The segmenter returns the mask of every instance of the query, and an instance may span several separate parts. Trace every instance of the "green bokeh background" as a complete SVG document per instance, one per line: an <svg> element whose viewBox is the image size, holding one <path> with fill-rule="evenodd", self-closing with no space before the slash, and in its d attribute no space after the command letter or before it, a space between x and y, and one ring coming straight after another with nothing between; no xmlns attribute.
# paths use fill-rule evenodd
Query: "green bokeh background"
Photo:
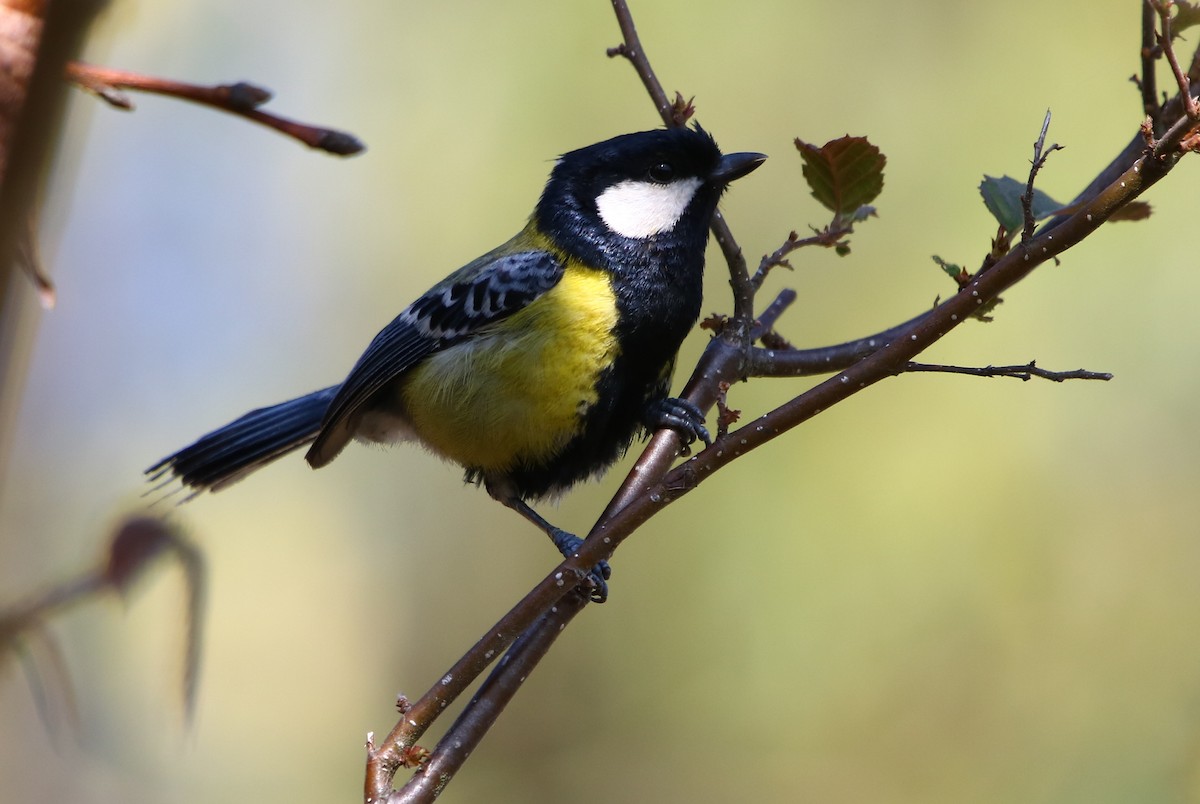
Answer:
<svg viewBox="0 0 1200 804"><path fill-rule="evenodd" d="M1191 159L1148 197L1157 210L1148 223L1111 225L1008 293L994 324L965 326L926 355L932 361L978 365L1025 362L1114 372L1107 385L907 376L882 383L724 471L649 523L614 559L613 599L575 621L442 801L1184 802L1200 800L1200 555L1196 202L1200 172ZM248 409L339 380L377 329L430 284L520 227L556 154L622 132L653 127L657 119L630 67L603 54L619 37L607 2L276 3L227 0L116 3L89 46L88 58L123 68L202 81L254 80L274 89L278 113L347 128L370 144L365 156L337 161L220 114L144 95L126 116L79 94L72 100L67 155L52 180L42 234L61 302L38 326L8 480L0 494L0 603L12 601L91 562L110 523L143 505L140 471L156 458ZM173 513L207 554L211 581L198 715L184 728L178 701L183 593L177 571L156 572L124 605L107 599L55 622L80 703L81 730L44 728L25 679L10 663L0 677L0 801L164 802L357 800L366 731L390 728L396 692L418 695L552 564L549 548L524 524L419 449L354 449L317 474L296 457ZM889 157L879 216L855 234L851 258L805 252L769 283L800 292L780 330L801 346L833 343L899 323L953 290L929 256L976 265L995 229L975 190L983 173L1023 175L1046 107L1055 112L1051 139L1068 147L1052 157L1040 187L1069 199L1137 130L1138 2L826 3L642 0L633 10L664 85L696 96L700 119L728 150L764 150L773 159L729 194L723 208L752 259L824 215L806 192L791 142L866 133ZM619 470L546 509L560 525L583 529L617 487ZM731 403L751 417L807 387L803 379L736 386ZM729 310L722 264L711 261L705 309ZM685 345L684 366L703 348L699 331Z"/></svg>

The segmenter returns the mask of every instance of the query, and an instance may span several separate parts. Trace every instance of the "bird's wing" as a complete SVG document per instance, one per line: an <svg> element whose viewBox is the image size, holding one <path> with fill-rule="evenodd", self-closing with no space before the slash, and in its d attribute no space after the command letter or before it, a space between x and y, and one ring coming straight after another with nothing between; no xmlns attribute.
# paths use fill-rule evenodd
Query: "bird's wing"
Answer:
<svg viewBox="0 0 1200 804"><path fill-rule="evenodd" d="M428 291L403 311L376 336L355 365L327 408L320 432L306 456L314 468L329 462L354 435L355 412L379 390L425 357L466 338L481 328L515 313L556 285L563 275L564 263L559 256L543 250L525 250L498 256L493 252L465 266Z"/></svg>

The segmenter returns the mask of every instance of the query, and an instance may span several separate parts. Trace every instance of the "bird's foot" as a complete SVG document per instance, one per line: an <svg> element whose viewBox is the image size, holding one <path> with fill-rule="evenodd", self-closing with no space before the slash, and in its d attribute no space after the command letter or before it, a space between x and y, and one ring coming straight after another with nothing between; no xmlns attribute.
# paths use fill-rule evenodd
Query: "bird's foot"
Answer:
<svg viewBox="0 0 1200 804"><path fill-rule="evenodd" d="M607 600L608 594L607 580L611 577L611 569L607 561L602 560L593 567L588 574L588 579L591 585L590 598L592 602L603 603ZM554 544L564 557L571 558L577 554L579 546L583 543L583 539L559 528L553 528L549 534Z"/></svg>
<svg viewBox="0 0 1200 804"><path fill-rule="evenodd" d="M705 426L705 417L699 407L690 401L682 398L666 397L650 404L646 412L646 421L652 430L667 428L674 430L679 434L685 448L698 439L707 446L711 446L712 440Z"/></svg>

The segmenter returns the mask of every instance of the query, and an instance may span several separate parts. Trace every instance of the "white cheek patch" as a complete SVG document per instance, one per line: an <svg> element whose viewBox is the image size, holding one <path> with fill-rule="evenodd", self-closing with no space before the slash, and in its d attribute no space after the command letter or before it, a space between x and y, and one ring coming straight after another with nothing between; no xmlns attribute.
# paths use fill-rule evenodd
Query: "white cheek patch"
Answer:
<svg viewBox="0 0 1200 804"><path fill-rule="evenodd" d="M608 188L596 198L598 213L604 222L613 232L629 238L643 239L671 230L679 220L690 203L702 182L700 178L692 177L671 182L667 184L629 180L623 181Z"/></svg>

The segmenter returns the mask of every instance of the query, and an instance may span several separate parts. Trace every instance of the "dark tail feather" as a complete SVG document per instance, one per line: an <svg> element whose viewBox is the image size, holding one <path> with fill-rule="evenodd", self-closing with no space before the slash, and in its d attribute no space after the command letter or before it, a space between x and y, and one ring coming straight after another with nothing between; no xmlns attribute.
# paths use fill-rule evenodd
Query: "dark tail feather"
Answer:
<svg viewBox="0 0 1200 804"><path fill-rule="evenodd" d="M280 404L252 411L225 426L202 437L192 444L158 462L145 471L152 481L167 475L171 478L178 478L184 486L200 491L219 490L266 464L311 442L317 436L326 408L339 387L333 386Z"/></svg>

